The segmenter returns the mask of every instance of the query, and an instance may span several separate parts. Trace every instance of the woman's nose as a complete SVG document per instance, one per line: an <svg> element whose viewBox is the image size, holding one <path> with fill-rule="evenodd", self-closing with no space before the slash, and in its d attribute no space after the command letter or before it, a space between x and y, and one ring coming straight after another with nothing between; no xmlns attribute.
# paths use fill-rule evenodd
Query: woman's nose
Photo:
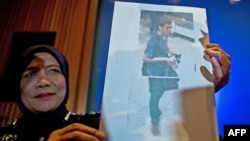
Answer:
<svg viewBox="0 0 250 141"><path fill-rule="evenodd" d="M42 88L50 86L50 82L47 78L43 77L41 77L38 81L36 87L38 88Z"/></svg>

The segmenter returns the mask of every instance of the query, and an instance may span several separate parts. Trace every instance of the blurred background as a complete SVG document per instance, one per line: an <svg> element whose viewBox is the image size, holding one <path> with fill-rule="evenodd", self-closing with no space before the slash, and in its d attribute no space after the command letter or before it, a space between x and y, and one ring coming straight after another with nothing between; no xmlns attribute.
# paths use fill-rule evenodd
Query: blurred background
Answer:
<svg viewBox="0 0 250 141"><path fill-rule="evenodd" d="M53 45L61 50L69 60L70 68L70 96L67 105L70 111L81 113L91 112L93 111L97 112L101 111L103 88L104 84L109 42L114 4L114 0L48 0L0 0L0 86L1 90L0 95L0 124L2 125L10 122L21 114L15 102L15 94L11 92L11 85L8 84L11 74L11 65L16 63L10 60L29 45L44 43ZM223 124L250 124L250 89L248 80L250 80L249 65L250 61L250 15L250 0L120 0L126 2L132 2L167 5L188 6L206 8L207 12L210 42L219 44L231 57L231 69L230 82L222 89L215 94L216 105L219 134L223 135Z"/></svg>

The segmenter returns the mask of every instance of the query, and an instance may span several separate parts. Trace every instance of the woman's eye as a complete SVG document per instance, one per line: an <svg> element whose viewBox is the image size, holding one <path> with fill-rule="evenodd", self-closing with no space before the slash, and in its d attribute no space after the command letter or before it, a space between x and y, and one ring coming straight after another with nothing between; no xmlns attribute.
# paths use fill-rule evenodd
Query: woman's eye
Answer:
<svg viewBox="0 0 250 141"><path fill-rule="evenodd" d="M49 72L51 74L56 74L60 73L60 71L56 69L50 69Z"/></svg>
<svg viewBox="0 0 250 141"><path fill-rule="evenodd" d="M23 76L26 78L34 77L36 74L35 72L30 72L26 74Z"/></svg>

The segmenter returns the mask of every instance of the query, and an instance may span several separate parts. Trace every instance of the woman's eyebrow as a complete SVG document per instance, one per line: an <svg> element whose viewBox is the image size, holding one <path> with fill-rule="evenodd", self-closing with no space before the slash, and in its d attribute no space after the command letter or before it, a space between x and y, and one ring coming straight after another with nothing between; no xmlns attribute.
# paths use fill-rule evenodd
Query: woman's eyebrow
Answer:
<svg viewBox="0 0 250 141"><path fill-rule="evenodd" d="M50 64L45 67L59 67L60 69L60 65L56 64Z"/></svg>
<svg viewBox="0 0 250 141"><path fill-rule="evenodd" d="M25 71L27 71L39 69L39 67L37 66L30 66L26 68Z"/></svg>

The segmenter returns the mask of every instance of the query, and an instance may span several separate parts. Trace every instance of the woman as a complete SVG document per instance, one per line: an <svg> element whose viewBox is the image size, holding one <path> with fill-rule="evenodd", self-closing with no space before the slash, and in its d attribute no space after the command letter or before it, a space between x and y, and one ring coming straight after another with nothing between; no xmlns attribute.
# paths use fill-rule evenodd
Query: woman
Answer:
<svg viewBox="0 0 250 141"><path fill-rule="evenodd" d="M18 60L15 79L13 86L17 91L18 103L19 107L23 114L21 118L16 121L10 126L0 128L0 140L4 141L7 140L38 141L46 140L50 141L73 140L80 140L85 141L89 140L98 141L104 139L105 137L104 133L98 130L100 114L75 115L70 113L66 108L66 104L68 97L69 88L68 71L68 64L66 59L63 54L53 47L45 45L37 45L26 49Z"/></svg>

